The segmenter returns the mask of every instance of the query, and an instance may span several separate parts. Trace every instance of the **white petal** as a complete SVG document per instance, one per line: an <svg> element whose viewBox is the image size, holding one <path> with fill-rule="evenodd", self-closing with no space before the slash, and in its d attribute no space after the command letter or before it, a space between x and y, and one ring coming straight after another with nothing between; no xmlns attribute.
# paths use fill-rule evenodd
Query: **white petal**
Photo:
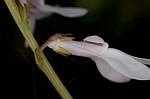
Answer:
<svg viewBox="0 0 150 99"><path fill-rule="evenodd" d="M34 34L36 22L35 18L31 17L29 17L28 20L29 26L31 33L33 33ZM29 46L27 42L26 43L26 39L24 44L27 49Z"/></svg>
<svg viewBox="0 0 150 99"><path fill-rule="evenodd" d="M93 57L92 60L95 62L98 69L102 76L107 79L114 82L120 83L129 82L130 80L131 79L117 71L110 66L106 61L101 58L97 57Z"/></svg>
<svg viewBox="0 0 150 99"><path fill-rule="evenodd" d="M125 75L130 78L140 80L150 80L150 68L149 68L145 65L140 62L137 61L129 55L123 52L116 49L111 48L107 48L109 49L104 52L106 53L103 53L100 57L102 58L109 63L109 65L117 71Z"/></svg>
<svg viewBox="0 0 150 99"><path fill-rule="evenodd" d="M34 17L29 17L28 20L30 29L33 34L35 30L36 21Z"/></svg>
<svg viewBox="0 0 150 99"><path fill-rule="evenodd" d="M132 56L134 59L144 64L149 65L150 65L150 59L141 58L133 56Z"/></svg>
<svg viewBox="0 0 150 99"><path fill-rule="evenodd" d="M63 48L71 53L72 53L72 55L87 57L97 56L100 55L105 52L106 49L108 48L107 43L104 42L100 45L92 43L85 42L79 41L52 41L54 42L50 42L47 46L51 48L55 51L59 50L60 47Z"/></svg>
<svg viewBox="0 0 150 99"><path fill-rule="evenodd" d="M80 8L76 7L78 8L72 7L62 7L56 6L44 5L41 9L43 12L48 13L53 13L51 12L59 14L66 17L77 17L85 15L87 12L87 10L83 8Z"/></svg>
<svg viewBox="0 0 150 99"><path fill-rule="evenodd" d="M43 7L39 7L31 9L30 10L29 8L27 12L29 17L31 16L35 18L36 19L40 19L45 18L51 15L53 12L46 12L42 11L43 9Z"/></svg>
<svg viewBox="0 0 150 99"><path fill-rule="evenodd" d="M89 36L83 39L83 41L86 41L96 43L101 43L105 41L100 37L95 35L92 36Z"/></svg>

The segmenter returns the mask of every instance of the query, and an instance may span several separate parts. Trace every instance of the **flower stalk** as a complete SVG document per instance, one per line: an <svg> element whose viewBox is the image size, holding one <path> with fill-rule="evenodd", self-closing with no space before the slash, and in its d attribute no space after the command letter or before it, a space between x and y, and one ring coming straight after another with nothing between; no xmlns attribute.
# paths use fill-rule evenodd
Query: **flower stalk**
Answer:
<svg viewBox="0 0 150 99"><path fill-rule="evenodd" d="M16 0L4 0L9 10L15 21L23 36L29 45L35 56L35 59L36 63L38 66L44 73L51 82L57 91L63 99L73 99L72 97L63 84L53 69L51 65L46 57L42 51L38 50L39 46L30 30L27 19L26 10L26 6L24 7Z"/></svg>

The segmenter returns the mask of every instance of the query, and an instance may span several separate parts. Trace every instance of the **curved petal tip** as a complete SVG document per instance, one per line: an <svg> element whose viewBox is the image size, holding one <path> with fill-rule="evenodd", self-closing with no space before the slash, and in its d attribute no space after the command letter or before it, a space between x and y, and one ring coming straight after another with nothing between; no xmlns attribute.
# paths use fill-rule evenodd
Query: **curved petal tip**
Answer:
<svg viewBox="0 0 150 99"><path fill-rule="evenodd" d="M111 48L107 49L109 50L106 50L102 57L105 61L107 61L110 66L117 71L126 76L132 79L141 80L150 80L150 68L145 65L142 63L134 59L134 58L127 54L119 50Z"/></svg>
<svg viewBox="0 0 150 99"><path fill-rule="evenodd" d="M42 10L45 12L47 12L56 13L66 17L79 17L84 15L89 11L87 9L78 7L63 7L55 6L45 5Z"/></svg>

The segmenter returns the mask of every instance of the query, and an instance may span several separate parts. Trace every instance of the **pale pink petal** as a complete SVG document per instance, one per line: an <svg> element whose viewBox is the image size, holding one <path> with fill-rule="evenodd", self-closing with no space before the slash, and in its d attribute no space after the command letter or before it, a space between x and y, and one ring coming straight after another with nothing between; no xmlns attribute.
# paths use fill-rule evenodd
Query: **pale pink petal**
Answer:
<svg viewBox="0 0 150 99"><path fill-rule="evenodd" d="M107 43L103 42L101 44L93 43L86 42L80 41L81 42L77 41L63 41L55 40L57 41L50 42L47 46L51 48L55 51L57 51L59 47L63 48L68 51L73 55L87 57L97 56L100 55L108 48Z"/></svg>
<svg viewBox="0 0 150 99"><path fill-rule="evenodd" d="M62 7L56 6L44 5L41 9L42 12L49 13L56 13L66 17L79 17L85 15L87 13L87 9L76 7Z"/></svg>
<svg viewBox="0 0 150 99"><path fill-rule="evenodd" d="M34 17L29 17L28 20L30 29L33 34L35 30L36 21Z"/></svg>
<svg viewBox="0 0 150 99"><path fill-rule="evenodd" d="M29 16L32 15L37 19L39 19L47 17L53 13L56 13L66 17L79 17L85 15L87 13L87 9L76 7L67 7L53 6L45 4L44 4L43 0L27 0L36 6L35 7L35 8L32 9L28 9Z"/></svg>
<svg viewBox="0 0 150 99"><path fill-rule="evenodd" d="M38 8L28 9L27 13L29 18L30 16L35 18L36 19L40 19L45 18L53 14L53 12L49 12L49 13L43 11L43 7L36 7Z"/></svg>
<svg viewBox="0 0 150 99"><path fill-rule="evenodd" d="M35 25L36 21L34 17L29 17L28 20L29 26L31 33L32 33L34 34L35 28L36 23ZM25 39L24 44L27 49L29 46L27 42L26 41Z"/></svg>
<svg viewBox="0 0 150 99"><path fill-rule="evenodd" d="M108 48L100 57L106 61L107 61L108 64L114 69L124 75L130 78L140 80L150 80L150 68L149 68L145 65L140 62L139 62L133 58L129 55L119 50L111 48Z"/></svg>
<svg viewBox="0 0 150 99"><path fill-rule="evenodd" d="M96 43L101 43L105 41L100 37L96 35L92 35L94 36L89 36L83 39L83 41L86 41Z"/></svg>
<svg viewBox="0 0 150 99"><path fill-rule="evenodd" d="M108 62L103 59L98 57L94 57L91 59L95 62L98 69L101 75L105 78L109 80L114 82L121 83L129 82L130 80L130 78L124 75L112 68L110 64L106 63Z"/></svg>
<svg viewBox="0 0 150 99"><path fill-rule="evenodd" d="M120 83L129 82L130 80L131 79L117 71L110 66L106 61L101 58L96 56L97 57L89 57L95 62L98 69L101 75L105 78L111 81ZM96 44L104 42L104 40L98 36L94 35L93 36L89 36L84 39L84 41L93 42L94 43L98 43ZM106 52L102 53L105 54L105 53ZM97 52L98 54L98 51Z"/></svg>
<svg viewBox="0 0 150 99"><path fill-rule="evenodd" d="M141 58L133 56L132 56L134 59L144 64L149 65L150 65L150 59Z"/></svg>

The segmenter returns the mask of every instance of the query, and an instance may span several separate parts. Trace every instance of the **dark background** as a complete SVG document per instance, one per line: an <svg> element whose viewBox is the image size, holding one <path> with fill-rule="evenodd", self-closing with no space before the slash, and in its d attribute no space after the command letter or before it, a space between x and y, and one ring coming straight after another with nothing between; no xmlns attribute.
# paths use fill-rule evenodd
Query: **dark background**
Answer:
<svg viewBox="0 0 150 99"><path fill-rule="evenodd" d="M77 40L81 40L87 36L95 34L103 38L109 45L109 47L115 48L123 51L131 55L139 57L150 58L149 35L150 31L150 0L64 0L46 0L46 3L53 5L59 4L62 6L72 6L83 7L89 9L89 11L86 16L75 18L68 18L55 14L47 18L37 21L35 33L35 37L40 46L46 41L48 37L58 32L63 33L71 33L75 36ZM61 99L60 97L50 82L41 70L37 66L34 60L33 53L29 48L24 48L24 39L8 10L4 2L1 0L0 4L1 10L0 17L1 39L1 60L2 90L4 97L10 97L16 99ZM114 83L102 77L96 67L95 63L91 60L87 58L73 56L65 57L58 54L54 52L50 49L46 48L44 52L47 57L58 75L74 99L92 99L109 98L107 97L116 98L134 98L136 97L144 99L149 98L150 81L142 81L132 80L128 83Z"/></svg>

